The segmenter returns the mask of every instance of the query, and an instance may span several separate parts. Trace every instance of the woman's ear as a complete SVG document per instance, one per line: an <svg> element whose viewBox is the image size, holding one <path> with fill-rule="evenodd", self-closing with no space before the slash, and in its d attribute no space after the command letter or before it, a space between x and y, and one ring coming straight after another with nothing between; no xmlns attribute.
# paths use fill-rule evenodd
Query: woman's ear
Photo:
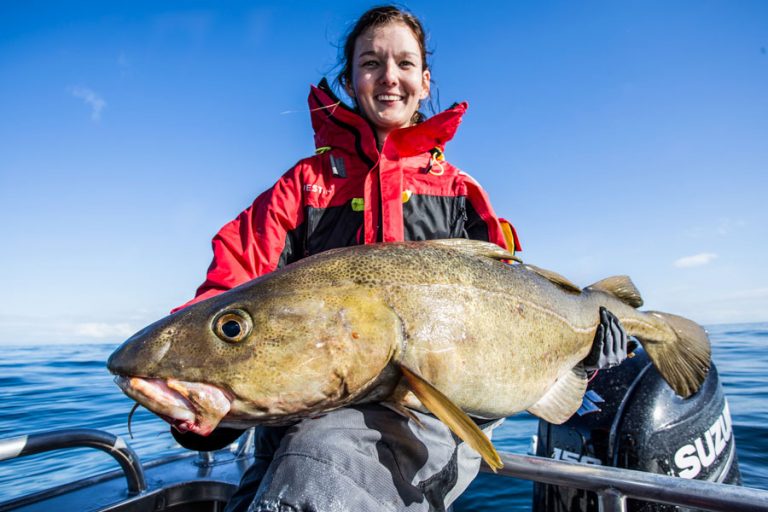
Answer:
<svg viewBox="0 0 768 512"><path fill-rule="evenodd" d="M431 84L430 81L431 75L429 69L423 71L422 78L422 92L419 99L423 100L429 97Z"/></svg>
<svg viewBox="0 0 768 512"><path fill-rule="evenodd" d="M350 97L351 98L355 99L355 97L354 88L353 88L348 80L345 80L344 87L345 90Z"/></svg>

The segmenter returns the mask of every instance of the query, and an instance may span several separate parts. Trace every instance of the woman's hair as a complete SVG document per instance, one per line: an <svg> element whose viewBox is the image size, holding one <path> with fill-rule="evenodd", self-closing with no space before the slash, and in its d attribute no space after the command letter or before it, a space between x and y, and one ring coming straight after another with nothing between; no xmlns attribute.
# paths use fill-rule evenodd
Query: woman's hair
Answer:
<svg viewBox="0 0 768 512"><path fill-rule="evenodd" d="M359 36L369 29L383 26L393 23L402 23L412 31L419 45L422 62L422 70L428 70L425 30L418 18L405 10L392 5L387 5L372 8L361 15L344 40L343 51L340 61L341 69L335 80L343 90L352 82L352 62L354 58L355 44ZM424 117L418 113L420 117Z"/></svg>

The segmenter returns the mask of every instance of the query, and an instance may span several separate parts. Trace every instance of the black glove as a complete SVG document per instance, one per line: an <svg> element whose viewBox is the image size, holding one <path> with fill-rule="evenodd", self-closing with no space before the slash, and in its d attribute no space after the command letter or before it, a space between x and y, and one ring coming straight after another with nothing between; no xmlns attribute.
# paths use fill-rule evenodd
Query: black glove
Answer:
<svg viewBox="0 0 768 512"><path fill-rule="evenodd" d="M618 319L613 314L603 307L600 307L600 324L597 329L591 352L583 361L584 366L587 371L591 371L610 368L619 364L627 357L627 351L628 337Z"/></svg>

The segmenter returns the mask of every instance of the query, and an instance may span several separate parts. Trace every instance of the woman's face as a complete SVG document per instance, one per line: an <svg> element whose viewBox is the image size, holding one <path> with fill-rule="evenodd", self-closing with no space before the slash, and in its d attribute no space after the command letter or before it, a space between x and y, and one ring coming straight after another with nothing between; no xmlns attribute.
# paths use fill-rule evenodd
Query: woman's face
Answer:
<svg viewBox="0 0 768 512"><path fill-rule="evenodd" d="M370 28L356 39L352 67L352 82L347 84L347 91L355 100L363 116L373 124L379 143L382 144L389 133L396 129L409 126L420 101L428 97L430 84L430 72L422 68L422 57L419 43L410 28L398 21L386 25Z"/></svg>

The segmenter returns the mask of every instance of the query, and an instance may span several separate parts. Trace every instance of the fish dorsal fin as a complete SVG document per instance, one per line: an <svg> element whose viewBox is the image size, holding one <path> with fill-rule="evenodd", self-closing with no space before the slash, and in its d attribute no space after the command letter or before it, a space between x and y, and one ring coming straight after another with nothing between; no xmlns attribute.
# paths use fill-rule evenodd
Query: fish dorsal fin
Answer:
<svg viewBox="0 0 768 512"><path fill-rule="evenodd" d="M420 243L435 245L451 248L475 256L483 256L494 259L500 260L504 259L509 260L520 261L520 259L510 252L503 248L493 243L476 240L458 238L454 239L438 239L425 241Z"/></svg>
<svg viewBox="0 0 768 512"><path fill-rule="evenodd" d="M576 367L555 382L555 384L533 405L527 411L553 424L561 424L568 420L580 407L587 388L587 377L583 366L580 362Z"/></svg>
<svg viewBox="0 0 768 512"><path fill-rule="evenodd" d="M639 292L634 284L628 276L622 275L618 276L613 276L599 281L587 287L588 290L596 290L604 292L614 296L623 302L635 308L640 308L643 304L643 300Z"/></svg>
<svg viewBox="0 0 768 512"><path fill-rule="evenodd" d="M570 292L581 293L582 289L563 276L555 272L528 264L524 264L525 268L543 277L564 289L565 290Z"/></svg>
<svg viewBox="0 0 768 512"><path fill-rule="evenodd" d="M410 389L427 409L450 428L455 434L481 455L494 472L504 466L498 453L488 438L472 420L456 405L445 395L416 373L404 366L399 365Z"/></svg>

